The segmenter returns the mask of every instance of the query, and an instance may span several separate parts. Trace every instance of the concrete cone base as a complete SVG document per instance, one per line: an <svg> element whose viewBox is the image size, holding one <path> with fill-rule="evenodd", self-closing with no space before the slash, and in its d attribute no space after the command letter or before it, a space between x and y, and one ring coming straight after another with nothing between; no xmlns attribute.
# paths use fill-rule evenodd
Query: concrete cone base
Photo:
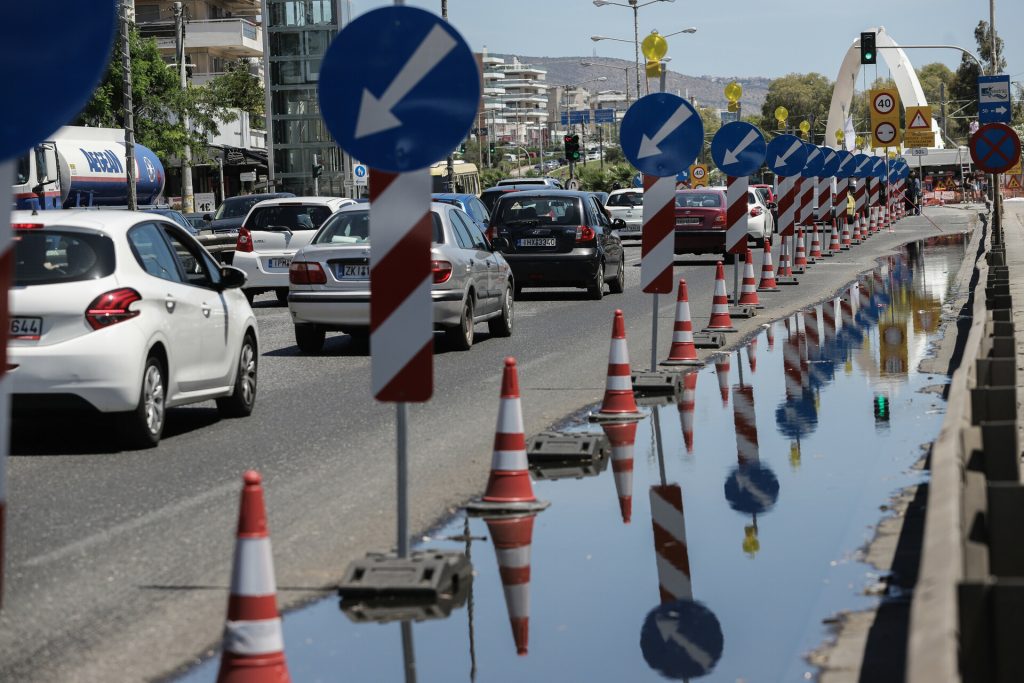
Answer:
<svg viewBox="0 0 1024 683"><path fill-rule="evenodd" d="M531 501L509 502L486 501L479 497L461 506L472 515L484 515L507 514L512 515L543 510L550 506L550 502L537 500Z"/></svg>

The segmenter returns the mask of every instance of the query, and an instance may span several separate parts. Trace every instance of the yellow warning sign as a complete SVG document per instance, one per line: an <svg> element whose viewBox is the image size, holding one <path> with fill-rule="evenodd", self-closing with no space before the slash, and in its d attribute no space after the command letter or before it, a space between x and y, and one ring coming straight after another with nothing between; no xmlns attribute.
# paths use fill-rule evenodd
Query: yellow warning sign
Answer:
<svg viewBox="0 0 1024 683"><path fill-rule="evenodd" d="M1007 175L1021 175L1022 171L1022 163L1020 157L1014 165L1004 173Z"/></svg>
<svg viewBox="0 0 1024 683"><path fill-rule="evenodd" d="M1008 179L1006 185L1006 189L1021 189L1021 184L1018 175L1010 175L1005 177L1009 178Z"/></svg>
<svg viewBox="0 0 1024 683"><path fill-rule="evenodd" d="M934 134L932 130L932 112L930 106L908 106L905 113L906 127L904 139L904 145L908 147L933 147L935 143Z"/></svg>
<svg viewBox="0 0 1024 683"><path fill-rule="evenodd" d="M692 188L705 187L708 185L708 177L707 166L703 164L694 164L690 166L689 173Z"/></svg>

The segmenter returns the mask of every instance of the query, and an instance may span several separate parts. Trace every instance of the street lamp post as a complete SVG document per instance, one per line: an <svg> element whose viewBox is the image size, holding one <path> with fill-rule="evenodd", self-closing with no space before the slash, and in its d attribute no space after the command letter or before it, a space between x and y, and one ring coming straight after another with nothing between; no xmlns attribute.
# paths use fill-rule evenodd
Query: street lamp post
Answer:
<svg viewBox="0 0 1024 683"><path fill-rule="evenodd" d="M635 23L635 37L633 41L620 38L598 35L591 36L592 42L598 42L604 40L627 43L633 43L636 51L635 63L636 69L636 78L637 98L640 99L640 86L641 82L640 77L639 46L637 27ZM689 27L667 34L662 34L662 38L666 38L685 33L692 34L697 32L697 27ZM602 4L619 4L617 3L608 3L602 1ZM674 1L672 0L651 0L654 1ZM596 5L600 0L594 0ZM645 4L651 4L650 2Z"/></svg>
<svg viewBox="0 0 1024 683"><path fill-rule="evenodd" d="M626 107L629 108L631 102L630 97L630 89L628 75L631 70L631 67L623 67L605 63L601 63L584 60L580 60L580 66L597 67L603 67L623 70L625 75L625 89Z"/></svg>
<svg viewBox="0 0 1024 683"><path fill-rule="evenodd" d="M638 27L638 10L643 7L662 2L674 2L674 0L651 0L641 3L637 0L627 0L627 3L615 2L608 0L593 0L593 4L597 7L608 5L630 8L633 12L634 18L634 37L635 57L636 79L636 87L637 97L640 98L640 45Z"/></svg>

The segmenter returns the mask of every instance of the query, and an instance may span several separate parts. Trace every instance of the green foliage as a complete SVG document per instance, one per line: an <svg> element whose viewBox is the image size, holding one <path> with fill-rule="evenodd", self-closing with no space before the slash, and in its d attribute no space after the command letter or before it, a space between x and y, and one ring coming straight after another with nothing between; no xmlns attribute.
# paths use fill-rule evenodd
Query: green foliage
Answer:
<svg viewBox="0 0 1024 683"><path fill-rule="evenodd" d="M505 173L501 170L496 168L486 168L480 170L480 176L481 188L484 189L495 186L499 181L505 177Z"/></svg>
<svg viewBox="0 0 1024 683"><path fill-rule="evenodd" d="M223 106L242 110L258 116L263 116L265 102L264 89L259 77L249 72L249 65L246 60L240 59L229 64L226 71L222 74L210 80L206 85L212 100L219 103Z"/></svg>
<svg viewBox="0 0 1024 683"><path fill-rule="evenodd" d="M605 148L604 157L606 163L615 164L621 164L626 163L625 157L620 147L614 147L610 148Z"/></svg>
<svg viewBox="0 0 1024 683"><path fill-rule="evenodd" d="M977 79L979 75L979 68L976 61L964 54L956 73L956 78L950 89L952 100L957 101L957 109L963 108L959 115L971 118L977 117ZM991 46L991 33L988 22L981 20L975 28L974 34L977 44L978 55L985 65L988 73L1001 73L1006 67L1006 62L1003 58L1003 40L996 35L998 52L1000 56L998 63L994 64ZM963 121L951 120L950 136L959 141L966 142L968 127Z"/></svg>
<svg viewBox="0 0 1024 683"><path fill-rule="evenodd" d="M721 118L717 109L702 107L698 107L698 113L700 114L704 128L704 135L706 140L710 140L721 127Z"/></svg>
<svg viewBox="0 0 1024 683"><path fill-rule="evenodd" d="M812 72L807 74L792 74L772 80L761 111L760 125L763 131L775 131L779 127L774 114L776 107L785 106L789 112L788 127L795 129L802 120L809 120L813 123L812 134L818 133L818 141L828 114L834 84L822 74Z"/></svg>
<svg viewBox="0 0 1024 683"><path fill-rule="evenodd" d="M586 166L577 166L576 170L581 189L588 191L600 191L609 192L618 187L629 187L637 170L628 164L606 164L603 172L598 164L594 163Z"/></svg>

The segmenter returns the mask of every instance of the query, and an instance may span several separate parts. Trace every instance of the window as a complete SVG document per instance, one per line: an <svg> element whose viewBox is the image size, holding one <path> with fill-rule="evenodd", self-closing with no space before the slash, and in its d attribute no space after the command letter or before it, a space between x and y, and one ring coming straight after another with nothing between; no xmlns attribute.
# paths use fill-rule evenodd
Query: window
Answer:
<svg viewBox="0 0 1024 683"><path fill-rule="evenodd" d="M146 272L155 277L175 282L184 282L183 278L179 270L177 261L164 238L161 229L154 223L143 223L132 228L128 233L128 239L135 257L138 262Z"/></svg>
<svg viewBox="0 0 1024 683"><path fill-rule="evenodd" d="M478 222L485 224L489 221L489 213L482 201L474 197L469 200L468 207L470 215Z"/></svg>
<svg viewBox="0 0 1024 683"><path fill-rule="evenodd" d="M15 185L22 185L28 183L30 176L30 167L29 156L28 154L24 154L17 159Z"/></svg>
<svg viewBox="0 0 1024 683"><path fill-rule="evenodd" d="M454 210L450 210L448 214L455 234L456 240L460 247L464 249L472 249L476 248L474 242L468 223L462 217L459 211Z"/></svg>
<svg viewBox="0 0 1024 683"><path fill-rule="evenodd" d="M591 206L591 210L594 214L599 224L606 229L610 229L611 225L609 220L599 202L596 198L590 197Z"/></svg>
<svg viewBox="0 0 1024 683"><path fill-rule="evenodd" d="M106 277L113 273L115 264L114 247L109 237L58 229L47 228L43 230L16 230L15 235L15 285L22 286L82 281Z"/></svg>
<svg viewBox="0 0 1024 683"><path fill-rule="evenodd" d="M490 250L490 246L486 238L476 224L466 221L475 247L481 250L488 251Z"/></svg>
<svg viewBox="0 0 1024 683"><path fill-rule="evenodd" d="M219 269L211 270L203 255L202 251L176 228L169 225L162 225L163 231L172 247L181 271L185 277L185 282L190 285L207 288L212 288L215 282L219 282Z"/></svg>
<svg viewBox="0 0 1024 683"><path fill-rule="evenodd" d="M581 206L578 199L574 197L537 196L531 197L516 193L502 199L496 208L495 223L504 225L519 222L529 222L541 225L568 225L577 226L581 224Z"/></svg>
<svg viewBox="0 0 1024 683"><path fill-rule="evenodd" d="M676 195L676 206L693 208L696 207L722 207L722 195L717 192L678 192Z"/></svg>
<svg viewBox="0 0 1024 683"><path fill-rule="evenodd" d="M610 195L608 202L608 206L627 207L633 207L642 206L643 197L643 193L639 192L625 192Z"/></svg>
<svg viewBox="0 0 1024 683"><path fill-rule="evenodd" d="M333 211L328 206L293 203L282 204L255 208L247 218L245 222L248 229L253 230L276 231L291 231L314 230L320 227Z"/></svg>
<svg viewBox="0 0 1024 683"><path fill-rule="evenodd" d="M337 213L327 220L312 242L314 244L369 244L369 211L348 211Z"/></svg>

